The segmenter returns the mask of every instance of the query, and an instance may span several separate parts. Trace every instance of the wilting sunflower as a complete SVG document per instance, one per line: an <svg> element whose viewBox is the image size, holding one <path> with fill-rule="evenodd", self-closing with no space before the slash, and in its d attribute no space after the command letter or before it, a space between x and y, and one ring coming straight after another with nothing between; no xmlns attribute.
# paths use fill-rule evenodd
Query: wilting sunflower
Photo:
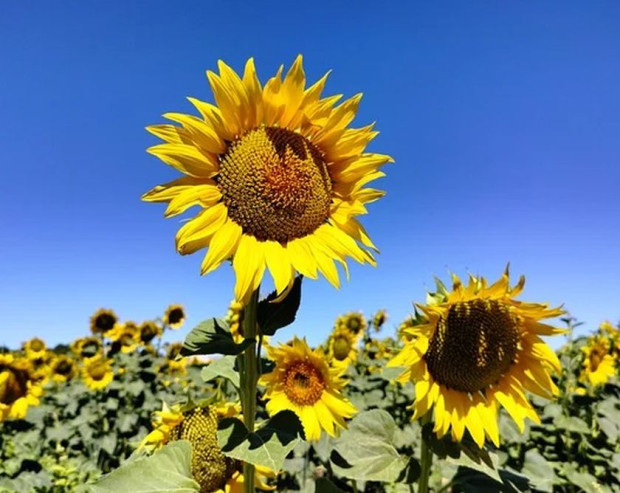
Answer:
<svg viewBox="0 0 620 493"><path fill-rule="evenodd" d="M104 334L114 328L118 321L118 318L113 310L101 308L90 317L90 329L93 334Z"/></svg>
<svg viewBox="0 0 620 493"><path fill-rule="evenodd" d="M340 327L349 331L359 340L363 335L367 327L367 322L365 318L362 313L356 312L353 312L346 314L339 317L336 322L336 327Z"/></svg>
<svg viewBox="0 0 620 493"><path fill-rule="evenodd" d="M267 346L268 358L275 362L275 367L272 372L261 376L260 383L267 387L264 397L267 401L266 409L270 417L283 410L291 410L298 416L302 424L308 441L319 441L322 428L331 436L336 436L341 428L346 428L345 418L350 418L358 411L340 392L346 383L342 376L344 368L330 368L321 348L312 351L305 341L295 337L290 345L281 345L277 347Z"/></svg>
<svg viewBox="0 0 620 493"><path fill-rule="evenodd" d="M423 416L434 406L435 422L434 431L441 437L451 430L454 440L461 441L466 428L477 444L482 447L486 434L497 446L499 442L497 411L499 405L503 405L523 432L525 417L539 423L539 418L525 395L525 390L549 399L559 391L549 376L550 371L560 372L560 364L556 355L539 336L559 334L565 332L539 321L564 314L561 308L548 308L547 304L530 303L514 300L522 291L525 280L523 275L515 287L510 287L508 269L499 281L489 287L484 278L471 276L466 288L455 275L453 290L449 293L439 280L437 293L429 294L427 305L417 305L424 314L416 324L404 329L413 338L388 365L408 367L398 380L415 382L416 398L414 419Z"/></svg>
<svg viewBox="0 0 620 493"><path fill-rule="evenodd" d="M179 230L176 237L177 250L184 255L209 247L201 268L202 275L210 272L231 257L236 275L235 298L244 303L260 283L266 268L270 271L279 294L292 284L296 271L313 279L321 272L335 287L339 286L339 276L334 260L346 266L346 257L375 265L375 260L369 250L376 248L355 216L367 213L366 206L385 193L363 186L384 175L378 168L392 160L388 155L364 153L366 145L377 135L373 124L360 128L347 128L356 115L361 94L336 105L341 95L321 98L327 75L307 89L300 55L282 80L282 66L263 88L257 77L253 59L248 60L242 78L223 62L218 62L220 74L206 72L217 106L189 97L201 117L169 112L163 116L179 125L156 125L146 128L166 143L149 148L149 152L187 176L154 188L143 196L144 201L168 203L166 217L179 214L197 204L202 210Z"/></svg>
<svg viewBox="0 0 620 493"><path fill-rule="evenodd" d="M581 348L584 354L583 370L580 376L580 381L588 381L591 385L595 386L604 384L612 378L616 373L616 363L610 352L611 345L609 339L603 336L594 336L589 339L587 345Z"/></svg>
<svg viewBox="0 0 620 493"><path fill-rule="evenodd" d="M35 337L24 343L23 347L25 352L28 359L33 360L42 360L46 358L47 354L47 347L45 342L41 338Z"/></svg>
<svg viewBox="0 0 620 493"><path fill-rule="evenodd" d="M33 382L29 370L31 366L30 362L22 358L16 359L12 354L0 354L0 422L9 419L25 419L29 406L34 406L39 404L39 396L42 394L40 386Z"/></svg>
<svg viewBox="0 0 620 493"><path fill-rule="evenodd" d="M51 371L52 379L57 382L65 382L72 379L76 375L77 371L77 364L75 360L65 355L58 355L51 364Z"/></svg>
<svg viewBox="0 0 620 493"><path fill-rule="evenodd" d="M177 304L173 304L168 307L165 312L163 320L165 324L173 329L177 329L181 328L185 320L186 316L183 305Z"/></svg>
<svg viewBox="0 0 620 493"><path fill-rule="evenodd" d="M87 361L92 358L102 354L102 348L103 348L101 340L97 337L89 336L90 337L81 338L74 341L70 346L71 350L84 361Z"/></svg>
<svg viewBox="0 0 620 493"><path fill-rule="evenodd" d="M355 335L350 331L341 327L336 327L330 335L328 343L328 356L330 364L335 367L342 367L346 368L357 361L357 347L358 341Z"/></svg>
<svg viewBox="0 0 620 493"><path fill-rule="evenodd" d="M139 329L140 333L139 336L140 342L146 345L150 343L155 337L161 337L163 331L162 327L153 321L145 321L140 325Z"/></svg>
<svg viewBox="0 0 620 493"><path fill-rule="evenodd" d="M97 356L86 362L82 368L81 374L84 382L91 390L101 390L108 386L114 379L114 373L111 366L112 361L101 356Z"/></svg>
<svg viewBox="0 0 620 493"><path fill-rule="evenodd" d="M230 409L239 409L236 405L219 407L215 406L189 406L183 409L179 404L169 407L164 404L163 410L154 412L153 425L154 429L143 441L139 447L149 450L154 450L170 442L178 440L188 440L192 446L192 475L201 487L201 493L243 493L243 487L242 462L225 456L219 446L217 438L217 429L219 420L223 417L230 417ZM261 489L275 489L264 484L260 479L269 476L273 476L272 472L260 467L256 468L255 486ZM225 409L225 415L220 411Z"/></svg>

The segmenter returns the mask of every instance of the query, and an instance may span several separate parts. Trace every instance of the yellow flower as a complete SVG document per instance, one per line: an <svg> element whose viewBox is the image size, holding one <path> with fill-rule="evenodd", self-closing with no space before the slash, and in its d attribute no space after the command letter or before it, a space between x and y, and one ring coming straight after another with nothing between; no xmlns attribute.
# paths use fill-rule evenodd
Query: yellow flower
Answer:
<svg viewBox="0 0 620 493"><path fill-rule="evenodd" d="M262 376L259 382L267 387L264 397L267 401L266 406L267 413L272 416L283 410L291 410L298 416L302 424L308 441L318 441L322 430L335 437L341 428L346 428L345 418L350 418L358 411L340 392L346 383L342 376L343 368L329 368L321 348L312 351L305 341L295 337L290 345L281 345L277 347L267 347L268 357L276 363L272 372Z"/></svg>
<svg viewBox="0 0 620 493"><path fill-rule="evenodd" d="M45 343L41 338L35 337L24 343L24 350L28 359L33 360L41 360L45 358L47 354L47 347Z"/></svg>
<svg viewBox="0 0 620 493"><path fill-rule="evenodd" d="M587 345L581 348L584 354L583 370L580 376L580 381L588 381L591 385L595 386L604 384L616 375L616 366L614 358L610 353L610 340L603 336L593 336L588 341Z"/></svg>
<svg viewBox="0 0 620 493"><path fill-rule="evenodd" d="M154 188L143 196L144 201L169 203L165 215L169 217L182 213L194 205L201 208L196 217L185 224L176 234L176 247L180 254L189 254L208 247L200 272L207 274L231 257L236 276L235 299L244 303L261 282L266 268L272 274L278 294L292 285L296 271L315 280L320 272L335 286L339 287L339 276L334 260L346 266L346 257L374 265L375 261L369 250L376 248L355 216L367 213L366 205L380 198L385 193L363 186L384 175L378 168L392 160L389 156L364 152L366 146L377 134L372 125L361 128L347 128L355 117L361 97L360 93L336 106L340 96L321 98L327 75L307 89L302 59L299 55L283 80L282 68L262 87L256 74L253 59L248 60L242 78L221 60L218 64L220 73L206 72L218 106L190 98L201 117L169 112L163 116L179 125L153 125L147 129L165 142L150 148L149 152L187 176Z"/></svg>
<svg viewBox="0 0 620 493"><path fill-rule="evenodd" d="M88 336L90 337L81 338L74 341L70 346L71 350L84 361L87 361L92 358L98 356L102 354L102 343L100 339L96 337Z"/></svg>
<svg viewBox="0 0 620 493"><path fill-rule="evenodd" d="M382 309L377 311L373 318L373 327L375 331L379 331L383 325L384 325L387 320L387 311Z"/></svg>
<svg viewBox="0 0 620 493"><path fill-rule="evenodd" d="M71 379L76 375L77 371L77 365L75 361L71 358L65 355L60 355L52 362L51 367L52 379L57 382L65 382Z"/></svg>
<svg viewBox="0 0 620 493"><path fill-rule="evenodd" d="M113 310L101 308L90 317L90 329L93 334L104 334L114 328L118 321L118 318Z"/></svg>
<svg viewBox="0 0 620 493"><path fill-rule="evenodd" d="M154 429L143 441L139 447L149 450L157 449L167 443L178 440L188 440L192 446L192 474L194 478L200 485L202 493L243 493L243 487L242 462L227 457L222 453L217 440L217 430L219 419L231 416L230 409L238 409L237 405L207 406L200 406L183 409L178 404L170 407L164 404L163 410L154 413L153 425ZM273 475L267 470L258 466L255 485L262 489L274 489L262 483L261 479ZM225 410L226 415L220 414L219 409Z"/></svg>
<svg viewBox="0 0 620 493"><path fill-rule="evenodd" d="M137 348L140 342L140 337L141 333L140 329L134 321L128 321L121 324L116 324L114 328L106 333L105 336L109 338L115 343L112 345L113 351L121 351L128 354L134 352Z"/></svg>
<svg viewBox="0 0 620 493"><path fill-rule="evenodd" d="M86 362L82 368L82 378L86 386L92 390L101 390L108 386L113 381L114 375L111 365L112 361L101 356L97 356Z"/></svg>
<svg viewBox="0 0 620 493"><path fill-rule="evenodd" d="M29 372L30 367L30 363L23 359L16 359L12 354L0 354L0 422L9 419L25 419L29 406L35 406L39 404L39 397L41 394L41 388L31 380L31 376Z"/></svg>
<svg viewBox="0 0 620 493"><path fill-rule="evenodd" d="M165 324L173 329L177 329L181 328L184 323L186 316L183 305L177 304L173 304L168 307L165 312L163 319Z"/></svg>
<svg viewBox="0 0 620 493"><path fill-rule="evenodd" d="M466 288L455 275L451 293L438 281L438 293L429 294L427 305L417 305L424 314L419 324L404 329L413 338L388 365L408 367L398 380L415 382L416 398L413 406L415 410L414 419L423 416L433 407L435 416L434 430L440 438L450 430L454 439L460 442L466 428L481 448L486 435L495 445L499 443L497 416L498 405L502 405L523 432L526 416L538 424L540 419L525 395L525 390L546 398L557 395L558 389L549 376L550 371L560 372L560 364L556 355L540 337L565 332L539 320L556 317L564 313L561 308L550 309L547 304L530 303L515 300L522 290L525 280L523 276L514 288L510 287L508 269L494 285L488 286L484 278L471 276Z"/></svg>
<svg viewBox="0 0 620 493"><path fill-rule="evenodd" d="M163 332L162 327L153 321L145 321L140 325L139 330L140 332L139 337L142 344L147 345L156 337L161 337Z"/></svg>
<svg viewBox="0 0 620 493"><path fill-rule="evenodd" d="M186 358L176 359L180 356L180 352L183 346L182 343L177 342L169 345L167 349L167 365L169 373L186 373L186 368L187 362Z"/></svg>
<svg viewBox="0 0 620 493"><path fill-rule="evenodd" d="M367 327L367 323L365 318L362 313L358 312L353 312L346 314L339 317L336 322L336 327L339 328L350 331L358 340L362 337Z"/></svg>
<svg viewBox="0 0 620 493"><path fill-rule="evenodd" d="M331 334L328 343L328 355L330 364L335 367L347 369L350 364L354 364L357 360L357 345L358 341L355 335L347 329L342 327L336 327Z"/></svg>

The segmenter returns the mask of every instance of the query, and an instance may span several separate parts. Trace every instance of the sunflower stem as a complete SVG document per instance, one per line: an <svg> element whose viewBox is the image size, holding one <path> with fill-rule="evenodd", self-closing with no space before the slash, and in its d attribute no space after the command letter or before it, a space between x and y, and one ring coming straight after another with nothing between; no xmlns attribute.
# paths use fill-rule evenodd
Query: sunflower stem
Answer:
<svg viewBox="0 0 620 493"><path fill-rule="evenodd" d="M418 493L428 493L428 486L433 456L432 452L425 440L422 438L421 451L421 473L418 482ZM431 412L427 412L421 419L421 426L422 428L431 421Z"/></svg>
<svg viewBox="0 0 620 493"><path fill-rule="evenodd" d="M254 345L250 345L242 354L242 386L241 399L243 416L245 425L249 432L254 432L256 408L257 380L257 352ZM259 291L258 288L252 295L250 300L244 308L242 326L245 339L256 339L257 333L257 311ZM244 480L244 493L255 493L254 481L255 471L254 465L246 462L243 466Z"/></svg>

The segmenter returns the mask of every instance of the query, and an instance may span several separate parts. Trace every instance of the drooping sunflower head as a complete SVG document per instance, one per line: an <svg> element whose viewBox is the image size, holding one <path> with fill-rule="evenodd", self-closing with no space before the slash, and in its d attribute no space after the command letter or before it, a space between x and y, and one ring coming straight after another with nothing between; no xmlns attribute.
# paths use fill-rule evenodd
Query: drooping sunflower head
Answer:
<svg viewBox="0 0 620 493"><path fill-rule="evenodd" d="M103 348L102 344L101 339L91 336L87 337L78 339L71 344L71 348L74 353L81 359L86 361L101 354Z"/></svg>
<svg viewBox="0 0 620 493"><path fill-rule="evenodd" d="M383 325L384 325L387 320L387 314L386 310L382 309L376 312L373 318L373 327L375 331L379 331Z"/></svg>
<svg viewBox="0 0 620 493"><path fill-rule="evenodd" d="M277 291L281 294L292 282L297 272L314 279L319 272L337 287L340 281L334 260L346 266L346 257L375 265L369 249L376 249L355 216L367 213L365 205L382 197L383 192L363 186L384 175L378 168L392 160L389 156L364 152L367 145L377 134L372 125L360 128L348 128L357 112L361 94L338 104L340 96L321 98L327 75L307 89L301 55L282 79L282 68L263 86L259 82L252 59L248 60L242 78L220 60L219 73L207 72L217 106L190 98L201 117L169 112L165 117L178 125L153 125L147 129L165 142L150 148L150 152L187 176L155 188L143 196L144 201L169 203L165 216L178 215L194 205L202 210L180 229L176 238L177 250L184 255L209 247L201 267L203 275L212 271L231 257L236 275L235 298L244 303L261 282L265 269L271 271Z"/></svg>
<svg viewBox="0 0 620 493"><path fill-rule="evenodd" d="M363 314L359 312L352 312L341 316L337 319L336 323L336 327L343 330L347 330L353 334L358 340L362 337L367 327L367 322Z"/></svg>
<svg viewBox="0 0 620 493"><path fill-rule="evenodd" d="M27 413L28 407L39 404L38 398L41 394L41 387L32 381L30 371L31 363L25 359L17 358L10 354L0 354L0 423L6 419L24 419Z"/></svg>
<svg viewBox="0 0 620 493"><path fill-rule="evenodd" d="M140 334L139 333L140 342L145 345L149 344L153 339L157 337L161 337L163 331L162 327L153 321L146 321L141 324L139 328Z"/></svg>
<svg viewBox="0 0 620 493"><path fill-rule="evenodd" d="M45 341L37 337L35 337L24 343L24 350L28 359L33 360L42 360L46 358L47 352L47 347Z"/></svg>
<svg viewBox="0 0 620 493"><path fill-rule="evenodd" d="M101 390L108 386L114 379L114 372L112 368L112 360L104 358L103 356L97 356L84 363L81 373L85 385L92 390Z"/></svg>
<svg viewBox="0 0 620 493"><path fill-rule="evenodd" d="M52 379L57 382L65 382L72 379L76 375L77 371L77 365L76 361L72 358L66 355L58 355L52 363L51 366Z"/></svg>
<svg viewBox="0 0 620 493"><path fill-rule="evenodd" d="M357 360L357 348L358 340L354 334L350 331L341 327L336 327L331 334L328 343L328 356L330 364L335 367L342 368L346 368Z"/></svg>
<svg viewBox="0 0 620 493"><path fill-rule="evenodd" d="M243 477L241 476L242 462L229 458L224 455L218 443L217 436L218 421L225 416L220 413L220 409L225 409L227 413L231 406L187 406L183 407L177 404L170 407L164 404L163 410L154 413L153 424L154 429L143 441L140 447L148 450L156 449L167 443L178 440L188 440L191 444L193 452L192 457L192 475L200 486L201 493L229 493L242 492ZM261 471L257 470L259 476L257 486L264 487L261 481Z"/></svg>
<svg viewBox="0 0 620 493"><path fill-rule="evenodd" d="M584 354L583 369L580 375L580 380L584 382L586 381L594 386L603 385L616 375L616 361L610 353L611 345L611 341L604 335L590 337L586 345L581 348Z"/></svg>
<svg viewBox="0 0 620 493"><path fill-rule="evenodd" d="M185 311L183 306L179 304L174 304L169 306L165 312L164 317L164 323L168 326L174 329L178 329L182 327L186 317Z"/></svg>
<svg viewBox="0 0 620 493"><path fill-rule="evenodd" d="M453 276L454 285L451 292L438 280L437 293L429 293L427 305L417 305L423 314L411 319L410 324L403 329L410 339L400 353L389 362L388 366L402 366L408 369L399 377L400 381L413 381L416 385L415 418L424 415L433 407L435 412L435 431L442 437L450 428L454 438L460 442L466 428L481 447L486 435L496 444L500 441L497 425L497 408L501 403L523 431L525 416L539 423L539 418L523 392L528 391L547 398L557 395L557 388L548 373L560 371L560 364L556 355L539 336L565 332L540 321L565 313L559 308L550 309L546 304L522 302L514 299L523 290L524 278L514 287L510 287L508 269L503 276L490 287L483 277L470 276L469 284L465 287L457 277Z"/></svg>
<svg viewBox="0 0 620 493"><path fill-rule="evenodd" d="M266 386L265 399L267 399L266 409L270 416L287 409L296 413L302 423L307 441L318 441L322 430L335 437L339 430L346 427L345 418L350 418L358 411L340 392L346 383L342 376L343 368L330 368L322 349L311 350L305 341L295 337L291 344L277 347L267 347L268 358L275 362L273 372L261 376L260 383Z"/></svg>
<svg viewBox="0 0 620 493"><path fill-rule="evenodd" d="M91 316L90 321L90 329L93 334L104 334L114 328L118 321L118 318L113 310L109 309L102 309L104 308L98 310Z"/></svg>

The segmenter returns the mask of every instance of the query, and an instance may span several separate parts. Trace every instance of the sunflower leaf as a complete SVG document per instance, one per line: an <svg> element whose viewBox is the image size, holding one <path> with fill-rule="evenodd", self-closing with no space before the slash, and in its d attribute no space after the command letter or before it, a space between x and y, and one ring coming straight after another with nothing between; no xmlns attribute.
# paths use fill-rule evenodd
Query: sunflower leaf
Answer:
<svg viewBox="0 0 620 493"><path fill-rule="evenodd" d="M201 370L201 376L204 382L212 380L218 377L222 377L231 381L235 387L239 388L240 382L239 374L235 369L235 357L231 356L224 356L213 361Z"/></svg>
<svg viewBox="0 0 620 493"><path fill-rule="evenodd" d="M236 355L242 352L248 347L256 342L252 339L246 339L237 345L233 339L227 323L220 319L212 318L202 322L192 329L185 339L180 353L182 356L220 354L227 355Z"/></svg>
<svg viewBox="0 0 620 493"><path fill-rule="evenodd" d="M296 415L291 411L281 411L275 415L255 432L250 433L242 421L235 418L227 418L220 421L218 429L218 440L223 453L229 457L259 466L267 467L272 470L280 470L288 454L301 442L302 426Z"/></svg>
<svg viewBox="0 0 620 493"><path fill-rule="evenodd" d="M193 479L191 469L191 460L192 452L190 443L186 441L177 441L165 446L162 450L151 456L138 458L128 462L104 477L89 489L93 493L115 493L121 491L139 491L143 493L155 493L159 492L176 493L183 493L200 492L200 487Z"/></svg>
<svg viewBox="0 0 620 493"><path fill-rule="evenodd" d="M384 410L372 410L358 414L335 443L331 459L333 469L339 475L350 479L370 481L381 481L393 483L403 478L403 472L409 463L407 459L399 454L394 443L395 435L399 432L393 418Z"/></svg>
<svg viewBox="0 0 620 493"><path fill-rule="evenodd" d="M275 291L270 294L258 303L257 319L260 330L263 335L273 336L278 329L288 326L294 321L300 305L302 276L298 276L294 281L292 287L283 300L276 302L278 295Z"/></svg>

